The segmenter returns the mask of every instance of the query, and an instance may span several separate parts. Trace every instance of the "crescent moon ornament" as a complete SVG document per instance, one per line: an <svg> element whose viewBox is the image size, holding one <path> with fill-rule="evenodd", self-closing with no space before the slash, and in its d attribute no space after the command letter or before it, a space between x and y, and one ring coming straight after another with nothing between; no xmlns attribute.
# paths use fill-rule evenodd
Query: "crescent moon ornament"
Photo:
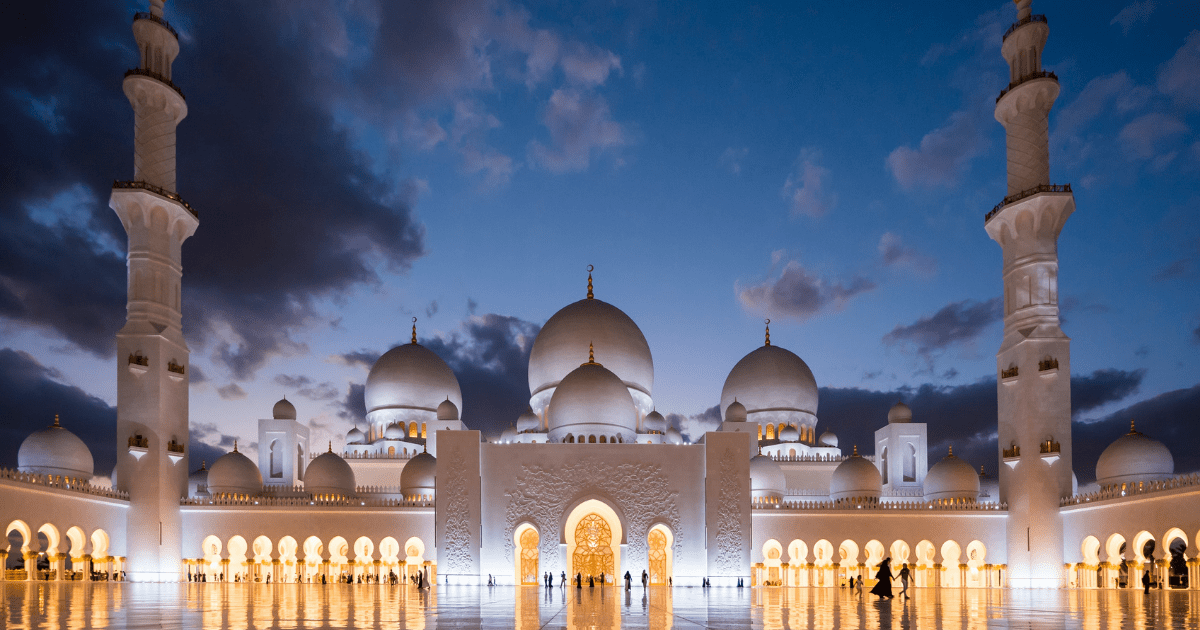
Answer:
<svg viewBox="0 0 1200 630"><path fill-rule="evenodd" d="M587 268L587 271L590 273L594 271L594 266L591 264L589 264Z"/></svg>
<svg viewBox="0 0 1200 630"><path fill-rule="evenodd" d="M415 323L418 321L418 318L414 316L412 319L412 322ZM769 319L768 322L769 324Z"/></svg>
<svg viewBox="0 0 1200 630"><path fill-rule="evenodd" d="M587 268L588 272L588 282L587 299L593 299L594 295L592 281L592 272L594 269L593 265L589 264Z"/></svg>
<svg viewBox="0 0 1200 630"><path fill-rule="evenodd" d="M765 324L768 325L772 322L771 321L768 317L766 320L765 318ZM415 322L415 317L414 320Z"/></svg>

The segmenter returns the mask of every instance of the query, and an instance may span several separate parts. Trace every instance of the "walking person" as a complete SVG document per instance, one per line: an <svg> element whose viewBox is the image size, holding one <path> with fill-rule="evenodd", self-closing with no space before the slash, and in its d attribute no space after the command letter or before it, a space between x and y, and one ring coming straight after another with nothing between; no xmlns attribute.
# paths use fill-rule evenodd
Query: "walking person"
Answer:
<svg viewBox="0 0 1200 630"><path fill-rule="evenodd" d="M854 585L857 595L861 596L863 588L863 579L861 574L857 576L854 582Z"/></svg>
<svg viewBox="0 0 1200 630"><path fill-rule="evenodd" d="M877 595L882 599L890 599L894 597L892 590L892 581L893 577L890 567L890 557L885 559L879 564L879 569L876 575L877 582L870 592Z"/></svg>
<svg viewBox="0 0 1200 630"><path fill-rule="evenodd" d="M565 583L566 579L565 571L561 572L560 584L560 588L565 587Z"/></svg>
<svg viewBox="0 0 1200 630"><path fill-rule="evenodd" d="M909 568L905 564L899 572L899 576L902 586L901 594L906 601L909 597L907 593L909 584L910 574Z"/></svg>
<svg viewBox="0 0 1200 630"><path fill-rule="evenodd" d="M625 586L625 590L629 591L631 588L632 579L631 575L628 570L624 576Z"/></svg>
<svg viewBox="0 0 1200 630"><path fill-rule="evenodd" d="M1144 589L1144 594L1149 594L1152 581L1148 570L1144 572L1144 573L1141 579Z"/></svg>
<svg viewBox="0 0 1200 630"><path fill-rule="evenodd" d="M644 569L641 575L641 582L644 589L647 587L648 583L648 575L647 573Z"/></svg>

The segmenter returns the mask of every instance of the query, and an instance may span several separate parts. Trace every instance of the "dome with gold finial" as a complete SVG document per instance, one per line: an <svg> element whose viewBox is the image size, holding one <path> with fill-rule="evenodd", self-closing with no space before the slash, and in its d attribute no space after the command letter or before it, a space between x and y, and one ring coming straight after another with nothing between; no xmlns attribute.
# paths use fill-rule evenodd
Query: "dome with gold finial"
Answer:
<svg viewBox="0 0 1200 630"><path fill-rule="evenodd" d="M652 392L654 377L653 361L649 346L641 330L631 318L620 309L595 297L591 287L591 269L589 265L589 289L587 298L566 306L553 315L540 330L531 349L528 374L531 397L530 404L535 414L542 416L556 389L565 378L579 366L580 360L589 343L594 344L597 359L624 384L640 413L646 414L653 410Z"/></svg>
<svg viewBox="0 0 1200 630"><path fill-rule="evenodd" d="M213 496L226 495L245 495L254 496L261 492L263 485L262 475L257 465L245 455L239 452L235 440L233 450L217 459L208 474L208 483L209 491Z"/></svg>
<svg viewBox="0 0 1200 630"><path fill-rule="evenodd" d="M305 469L303 482L305 491L313 496L324 497L338 497L342 498L352 496L356 490L356 482L354 473L350 465L340 456L332 451L331 442L328 451L313 459Z"/></svg>
<svg viewBox="0 0 1200 630"><path fill-rule="evenodd" d="M1129 483L1155 481L1170 478L1174 473L1174 459L1168 447L1160 441L1145 435L1137 431L1131 419L1129 432L1117 439L1102 452L1096 464L1096 479L1098 484L1103 487Z"/></svg>
<svg viewBox="0 0 1200 630"><path fill-rule="evenodd" d="M882 494L882 477L877 467L870 461L858 454L857 446L854 446L853 453L850 457L841 462L833 472L830 483L830 498L834 500L855 499L879 499Z"/></svg>
<svg viewBox="0 0 1200 630"><path fill-rule="evenodd" d="M950 446L947 456L928 470L923 483L923 494L926 501L946 499L954 499L972 502L977 501L981 486L979 473L967 462L955 456Z"/></svg>
<svg viewBox="0 0 1200 630"><path fill-rule="evenodd" d="M417 342L414 317L412 342L395 347L383 354L373 365L368 375L364 390L364 399L368 420L379 432L392 422L430 421L436 419L439 406L447 399L458 409L462 408L461 388L453 370L436 354Z"/></svg>
<svg viewBox="0 0 1200 630"><path fill-rule="evenodd" d="M769 322L765 343L742 358L731 370L722 389L720 408L727 409L736 400L745 407L748 421L775 424L792 424L798 427L814 428L817 421L818 390L812 371L804 361L794 353L770 343Z"/></svg>
<svg viewBox="0 0 1200 630"><path fill-rule="evenodd" d="M59 417L56 413L53 425L30 434L20 445L17 456L19 472L58 475L86 480L90 480L94 473L94 460L89 448L78 436L60 425Z"/></svg>
<svg viewBox="0 0 1200 630"><path fill-rule="evenodd" d="M593 346L589 343L589 357L588 362L578 366L565 377L556 388L550 403L548 419L550 442L577 441L580 436L599 439L604 436L606 442L612 440L629 443L636 443L637 409L628 389L618 376L597 361Z"/></svg>

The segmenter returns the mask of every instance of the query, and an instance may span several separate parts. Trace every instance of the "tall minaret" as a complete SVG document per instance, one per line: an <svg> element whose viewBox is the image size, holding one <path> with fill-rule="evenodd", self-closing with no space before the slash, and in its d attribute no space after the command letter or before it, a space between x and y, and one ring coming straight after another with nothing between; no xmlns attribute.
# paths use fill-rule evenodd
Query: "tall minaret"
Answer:
<svg viewBox="0 0 1200 630"><path fill-rule="evenodd" d="M1069 339L1060 328L1057 279L1058 274L1057 237L1075 206L1069 185L1050 185L1047 116L1060 90L1055 75L1041 69L1041 55L1049 30L1045 16L1031 14L1030 0L1016 0L1018 19L1005 35L1001 52L1010 65L1010 83L997 100L994 117L1006 128L1008 195L985 218L986 232L1003 248L1004 338L997 354L998 426L1000 456L1000 498L1008 503L1007 558L1010 586L1059 588L1064 582L1064 541L1058 501L1072 492L1072 466Z"/></svg>
<svg viewBox="0 0 1200 630"><path fill-rule="evenodd" d="M198 215L176 192L176 126L187 114L183 93L171 82L171 65L179 51L178 34L163 18L163 0L151 0L149 12L135 14L132 28L140 51L140 67L127 71L122 85L134 111L135 156L133 181L114 181L110 204L120 218L128 236L128 279L127 322L117 334L118 396L116 485L130 495L126 538L128 579L139 581L177 581L181 579L181 532L180 500L186 493L187 471L189 351L181 329L181 244L198 228Z"/></svg>

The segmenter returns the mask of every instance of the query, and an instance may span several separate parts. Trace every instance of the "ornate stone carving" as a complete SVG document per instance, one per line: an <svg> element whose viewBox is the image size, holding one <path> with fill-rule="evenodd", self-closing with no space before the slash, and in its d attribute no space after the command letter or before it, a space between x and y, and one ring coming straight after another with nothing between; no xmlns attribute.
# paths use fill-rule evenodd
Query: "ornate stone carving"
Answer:
<svg viewBox="0 0 1200 630"><path fill-rule="evenodd" d="M445 506L444 538L438 543L445 546L446 552L447 566L438 570L452 574L469 574L475 571L473 565L475 554L473 549L475 545L471 532L471 511L470 498L467 484L471 482L464 471L463 460L460 453L452 451L447 458L439 462L439 474L447 475L449 483L443 486L445 497L437 496L438 503Z"/></svg>
<svg viewBox="0 0 1200 630"><path fill-rule="evenodd" d="M749 504L749 497L745 496L737 471L737 454L734 448L726 448L721 457L720 474L721 478L717 512L718 530L715 535L717 548L716 567L720 575L738 575L743 564L743 537L741 517L742 506Z"/></svg>
<svg viewBox="0 0 1200 630"><path fill-rule="evenodd" d="M505 494L509 498L505 524L506 557L512 558L514 551L513 532L519 523L529 521L541 531L540 553L543 570L566 571L567 563L560 553L559 533L564 526L570 504L582 496L595 495L611 498L626 520L627 562L634 566L648 566L647 536L651 527L658 522L664 523L672 530L675 567L681 567L690 562L683 545L684 536L676 503L677 492L671 490L669 480L658 465L632 462L613 463L595 458L585 458L555 468L525 464L515 480L515 486Z"/></svg>

